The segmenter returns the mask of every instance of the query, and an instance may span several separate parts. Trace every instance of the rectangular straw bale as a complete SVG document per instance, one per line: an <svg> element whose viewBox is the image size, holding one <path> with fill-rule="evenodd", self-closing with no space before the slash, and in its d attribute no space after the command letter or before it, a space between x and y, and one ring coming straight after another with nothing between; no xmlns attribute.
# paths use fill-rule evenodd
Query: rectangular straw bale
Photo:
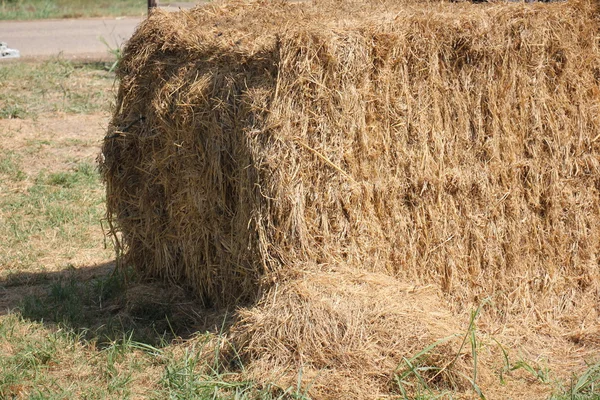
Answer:
<svg viewBox="0 0 600 400"><path fill-rule="evenodd" d="M121 80L117 105L104 147L103 174L107 184L108 215L122 236L126 261L148 275L188 284L209 302L221 304L252 299L270 282L301 269L324 269L339 264L439 286L458 304L491 296L510 313L534 308L542 318L563 318L599 299L600 223L600 63L598 14L594 4L586 1L549 4L472 4L375 2L358 1L322 3L228 3L171 14L156 11L139 28L127 46L118 73Z"/></svg>

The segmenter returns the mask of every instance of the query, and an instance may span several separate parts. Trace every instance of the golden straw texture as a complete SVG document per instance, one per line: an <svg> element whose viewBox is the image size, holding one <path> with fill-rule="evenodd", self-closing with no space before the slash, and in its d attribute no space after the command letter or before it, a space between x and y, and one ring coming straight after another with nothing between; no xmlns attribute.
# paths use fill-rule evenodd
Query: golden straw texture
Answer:
<svg viewBox="0 0 600 400"><path fill-rule="evenodd" d="M399 355L416 347L404 344L426 345L444 334L438 325L453 326L451 316L437 322L417 314L402 319L387 306L408 301L400 282L436 287L448 312L460 313L490 297L499 323L518 317L530 324L568 330L598 325L600 310L600 35L597 5L584 0L549 4L499 3L478 5L429 2L358 1L222 3L173 14L156 11L141 25L126 47L118 72L120 83L116 109L104 143L102 171L107 187L108 217L123 246L124 260L146 275L186 284L210 305L258 304L241 312L235 339L247 359L282 366L301 359L318 369L332 365L365 366L365 375L399 362ZM353 290L355 276L387 278L394 289L372 288L383 293L373 305L390 325L374 323L368 290ZM324 356L318 348L346 341L358 346L349 356L340 350ZM330 324L339 322L353 328L363 339L339 338ZM292 347L283 332L303 332L305 350ZM322 305L336 298L345 305L333 312ZM388 330L402 331L397 343L383 334ZM385 392L386 384L374 377L375 392ZM314 331L303 325L313 312ZM271 309L287 310L288 320ZM419 330L413 319L424 318Z"/></svg>

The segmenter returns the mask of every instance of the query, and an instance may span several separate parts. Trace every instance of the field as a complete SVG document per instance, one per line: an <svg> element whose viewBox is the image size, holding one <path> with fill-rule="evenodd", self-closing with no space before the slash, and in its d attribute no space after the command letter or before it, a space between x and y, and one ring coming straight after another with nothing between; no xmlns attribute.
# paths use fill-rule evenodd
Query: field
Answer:
<svg viewBox="0 0 600 400"><path fill-rule="evenodd" d="M105 187L98 171L99 154L115 104L118 82L110 63L83 64L57 59L37 62L0 64L0 191L0 399L52 399L75 398L98 399L213 399L308 399L312 383L301 368L295 371L297 384L281 385L255 381L230 340L235 310L212 309L183 287L142 279L130 268L115 269L115 247L109 232L112 228L106 217ZM483 392L477 383L485 380L489 387L510 387L507 398L561 400L600 400L600 364L594 339L584 338L591 346L577 346L576 340L554 341L552 328L526 334L513 324L494 331L497 308L486 298L470 310L463 310L452 326L458 328L400 358L398 366L380 373L390 378L392 398L407 399L499 398L496 393ZM343 294L337 287L339 277L354 279L354 275L325 273L299 283L297 291L275 293L275 297L303 295L314 300L322 294L322 303L340 303L341 298L367 315L374 304L357 300L373 287L387 287L372 275L372 280ZM400 314L413 312L413 308L436 309L436 292L425 287L409 287L401 295L390 290L388 298L401 299L396 310ZM456 341L461 347L442 360L443 368L434 362L449 341ZM280 309L286 319L302 318L315 309ZM358 381L358 371L333 384L330 392ZM459 363L466 376L444 376L448 367ZM301 303L277 303L269 297L264 304L291 306ZM471 383L453 388L446 383L454 380ZM381 335L394 339L396 332L385 332ZM440 240L431 253L448 243ZM342 340L362 339L348 334ZM1 8L17 2L5 1Z"/></svg>
<svg viewBox="0 0 600 400"><path fill-rule="evenodd" d="M9 64L0 66L0 77L9 84L2 92L0 134L2 138L0 164L1 183L0 202L0 342L0 397L42 399L83 398L168 398L179 399L202 398L276 398L286 391L285 398L304 398L303 387L284 388L280 392L256 386L227 373L219 363L219 354L205 354L215 341L226 339L218 334L227 324L227 315L207 313L191 301L184 291L150 283L135 283L135 275L127 283L113 272L114 256L112 246L103 235L104 191L96 170L96 162L114 92L114 76L104 64L80 65L58 59L36 64ZM587 372L566 381L556 379L556 371L547 370L542 362L512 357L506 359L505 374L519 374L538 382L555 392L551 399L598 399L595 386L600 378L600 367L591 365ZM423 387L423 399L436 398L440 394ZM517 355L518 349L506 349Z"/></svg>
<svg viewBox="0 0 600 400"><path fill-rule="evenodd" d="M47 0L2 0L0 3L0 20L26 20L52 18L69 18L119 16L137 16L144 15L147 10L147 2L140 0L118 0L114 1L108 0L95 1L87 0L59 0L55 1Z"/></svg>
<svg viewBox="0 0 600 400"><path fill-rule="evenodd" d="M227 320L226 315L198 313L199 308L183 291L156 284L125 284L121 276L114 273L114 250L103 234L104 190L98 176L96 162L114 94L114 74L108 72L109 64L75 64L58 59L34 64L6 64L0 66L0 79L6 83L0 95L0 183L0 398L60 399L64 398L113 399L134 398L177 398L212 397L213 393L257 393L251 382L226 382L218 362L218 355L199 358L205 345L219 339L218 332Z"/></svg>

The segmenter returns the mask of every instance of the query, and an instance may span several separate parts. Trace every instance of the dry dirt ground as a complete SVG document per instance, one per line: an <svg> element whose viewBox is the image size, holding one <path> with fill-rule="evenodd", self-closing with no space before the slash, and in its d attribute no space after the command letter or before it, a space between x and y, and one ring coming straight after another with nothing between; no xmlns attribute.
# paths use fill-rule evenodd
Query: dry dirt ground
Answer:
<svg viewBox="0 0 600 400"><path fill-rule="evenodd" d="M62 170L67 170L77 161L94 161L100 151L100 146L109 119L108 115L103 113L90 115L74 114L56 114L44 115L34 119L0 119L0 134L3 137L3 150L22 152L33 144L38 143L38 150L30 155L33 155L23 163L24 172L34 175L45 169ZM51 146L46 142L54 142L58 146Z"/></svg>
<svg viewBox="0 0 600 400"><path fill-rule="evenodd" d="M104 113L87 115L58 113L56 114L44 114L34 119L0 119L0 139L3 143L0 147L4 153L20 153L19 167L27 177L35 177L46 170L54 174L70 171L80 163L95 165L100 150L100 146L108 121L108 115ZM83 266L91 266L108 262L114 258L112 250L104 249L104 234L99 220L95 227L90 227L89 236L93 244L80 249L75 242L72 248L67 244L51 236L40 236L32 238L30 245L42 256L35 262L48 272L64 269L66 265ZM25 193L36 181L32 178L11 183L0 196L7 196L17 193Z"/></svg>

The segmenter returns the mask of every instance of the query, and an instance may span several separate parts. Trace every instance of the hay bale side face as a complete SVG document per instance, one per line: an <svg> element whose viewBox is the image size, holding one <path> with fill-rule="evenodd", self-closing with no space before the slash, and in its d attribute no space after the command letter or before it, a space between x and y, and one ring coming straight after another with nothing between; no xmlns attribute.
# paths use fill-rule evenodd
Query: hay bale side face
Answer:
<svg viewBox="0 0 600 400"><path fill-rule="evenodd" d="M549 7L493 6L480 11L459 13L450 5L427 11L398 13L393 22L367 22L354 29L304 30L287 34L281 39L279 79L270 117L278 131L270 133L287 145L267 152L277 165L268 197L279 199L275 224L266 231L275 233L268 242L287 256L285 265L294 265L294 259L326 265L347 264L377 272L382 271L423 283L435 282L461 306L492 295L498 306L511 314L537 308L541 320L565 320L594 308L598 293L600 229L598 212L600 147L596 137L600 131L598 66L600 62L593 9L565 4Z"/></svg>
<svg viewBox="0 0 600 400"><path fill-rule="evenodd" d="M259 240L256 221L259 198L258 175L248 140L263 122L275 76L272 48L261 47L261 53L232 53L194 33L201 22L188 15L172 18L170 14L155 13L140 28L127 47L119 72L121 80L118 97L118 106L111 124L110 138L105 141L103 173L107 183L108 213L115 219L122 234L126 251L124 262L133 265L145 275L179 282L194 288L207 303L232 303L248 301L258 290L257 283L265 268L255 243Z"/></svg>
<svg viewBox="0 0 600 400"><path fill-rule="evenodd" d="M600 234L598 201L600 162L600 133L597 25L590 4L574 3L549 5L497 5L476 9L459 5L436 5L424 10L390 4L363 9L354 16L352 5L325 15L310 5L231 6L171 15L157 13L142 26L128 46L120 72L122 83L112 127L124 127L141 116L145 119L104 145L109 214L113 215L127 245L128 260L148 274L190 283L209 301L223 303L254 297L265 273L297 270L316 262L321 268L337 263L438 285L460 303L492 295L507 312L520 313L530 308L535 296L540 318L562 318L585 309L597 289ZM298 22L279 29L270 20Z"/></svg>

